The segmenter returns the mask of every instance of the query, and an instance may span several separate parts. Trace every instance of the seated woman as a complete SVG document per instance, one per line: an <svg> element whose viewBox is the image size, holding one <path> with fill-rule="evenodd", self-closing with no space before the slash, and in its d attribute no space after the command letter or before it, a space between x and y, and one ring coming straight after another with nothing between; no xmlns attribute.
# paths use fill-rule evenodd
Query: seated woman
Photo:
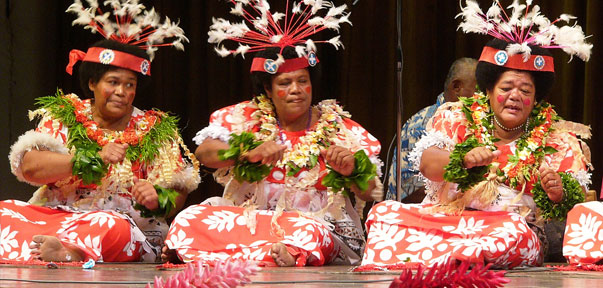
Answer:
<svg viewBox="0 0 603 288"><path fill-rule="evenodd" d="M380 144L332 100L324 100L313 106L311 70L318 62L312 40L303 38L327 27L317 22L305 23L310 17L328 11L330 28L339 28L338 23L348 22L345 6L335 7L329 2L293 5L288 27L279 27L278 20L283 13L270 13L266 2L236 5L232 13L236 15L248 15L259 14L257 22L246 18L258 32L249 30L244 24L233 24L223 19L215 19L210 31L209 43L220 43L225 40L233 40L241 43L237 50L229 50L221 46L217 51L223 56L257 50L251 68L255 97L251 100L220 109L211 115L209 126L200 131L194 139L199 146L195 153L203 165L217 169L215 179L225 186L223 197L211 198L200 205L188 207L177 216L171 226L166 244L183 261L224 259L230 258L260 261L267 265L287 266L322 265L326 263L352 263L359 262L365 241L359 215L349 197L356 196L356 208L362 208L365 200L381 199L382 188L376 176ZM338 36L328 41L336 47L340 45ZM166 252L166 257L174 255Z"/></svg>
<svg viewBox="0 0 603 288"><path fill-rule="evenodd" d="M472 98L462 98L459 102L442 104L428 125L427 133L416 145L413 155L416 166L427 180L426 185L427 196L422 205L407 205L391 201L385 201L374 206L367 218L368 239L362 265L388 266L393 265L435 265L454 259L463 261L492 263L498 267L508 268L527 265L541 265L547 244L542 218L561 217L582 197L590 177L587 171L588 162L581 149L581 144L575 135L589 133L570 129L581 125L561 121L551 106L543 100L550 89L554 78L553 59L547 49L525 41L527 49L516 54L506 52L516 45L508 40L494 39L485 45L476 70L477 83L487 94L477 93Z"/></svg>
<svg viewBox="0 0 603 288"><path fill-rule="evenodd" d="M137 89L150 80L149 55L140 47L109 40L103 40L93 44L86 52L71 50L71 62L67 69L70 74L73 66L78 60L84 60L78 70L81 85L86 96L93 98L81 100L76 94L64 95L60 90L56 96L38 98L39 109L30 114L30 118L41 117L38 127L22 135L12 147L9 157L12 171L20 180L40 187L28 203L14 200L0 201L0 217L4 243L0 255L1 260L85 261L89 259L109 262L144 261L156 261L168 229L165 219L181 209L188 193L196 188L199 182L198 164L193 165L180 155L182 147L192 163L198 163L184 145L178 131L175 118L158 110L142 111L132 105Z"/></svg>
<svg viewBox="0 0 603 288"><path fill-rule="evenodd" d="M603 226L601 225L603 221L603 202L599 201L589 201L589 202L578 204L568 213L565 229L565 233L563 241L563 256L566 257L570 264L603 264Z"/></svg>

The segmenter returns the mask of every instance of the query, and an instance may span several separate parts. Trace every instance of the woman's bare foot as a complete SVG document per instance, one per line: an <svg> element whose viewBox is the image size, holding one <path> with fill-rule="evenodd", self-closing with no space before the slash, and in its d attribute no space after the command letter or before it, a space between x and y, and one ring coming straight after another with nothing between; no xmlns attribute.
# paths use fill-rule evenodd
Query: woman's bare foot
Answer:
<svg viewBox="0 0 603 288"><path fill-rule="evenodd" d="M83 260L82 252L76 247L66 247L57 237L44 235L35 235L32 240L34 241L30 244L31 254L34 259L42 260L48 262L52 261L59 262L78 262Z"/></svg>
<svg viewBox="0 0 603 288"><path fill-rule="evenodd" d="M169 262L174 264L178 264L183 263L178 256L177 251L172 249L170 249L166 246L163 246L162 249L161 258L163 263Z"/></svg>
<svg viewBox="0 0 603 288"><path fill-rule="evenodd" d="M271 255L277 265L283 267L291 267L295 265L296 263L295 258L287 251L286 246L282 243L276 243L272 245L271 250Z"/></svg>

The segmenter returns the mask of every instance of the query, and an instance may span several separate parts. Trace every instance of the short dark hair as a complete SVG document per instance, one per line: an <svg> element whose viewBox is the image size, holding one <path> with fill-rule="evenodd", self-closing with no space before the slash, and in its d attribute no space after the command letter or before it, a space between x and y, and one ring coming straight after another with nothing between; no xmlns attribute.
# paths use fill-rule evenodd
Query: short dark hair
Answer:
<svg viewBox="0 0 603 288"><path fill-rule="evenodd" d="M502 74L505 72L513 69L500 66L490 63L482 61L479 61L476 70L476 78L479 88L484 92L488 90L492 90ZM536 101L540 101L546 98L553 84L555 76L555 72L535 71L526 71L522 70L520 71L528 72L532 75L536 89L535 94ZM486 44L486 46L501 50L505 50L510 43L499 39L493 39ZM539 46L530 46L532 55L552 56L548 50Z"/></svg>
<svg viewBox="0 0 603 288"><path fill-rule="evenodd" d="M251 73L252 89L255 97L256 96L266 93L265 87L271 87L273 76L274 78L275 74L271 74L267 72L255 71ZM281 49L276 47L271 47L259 52L255 56L255 58L260 58L271 59L276 60ZM282 53L281 53L284 59L290 59L299 58L298 54L293 47L288 46L283 49ZM305 68L310 74L310 79L312 79L312 75L313 67L309 66Z"/></svg>
<svg viewBox="0 0 603 288"><path fill-rule="evenodd" d="M94 96L88 85L89 81L95 83L99 81L106 72L120 69L120 67L91 62L82 62L79 66L78 71L80 86L86 98L91 98ZM106 39L97 42L89 47L97 47L110 49L127 53L148 60L150 59L147 53L142 49L135 46L125 44L115 41ZM137 90L144 87L150 83L150 77L146 75L136 72L137 78Z"/></svg>

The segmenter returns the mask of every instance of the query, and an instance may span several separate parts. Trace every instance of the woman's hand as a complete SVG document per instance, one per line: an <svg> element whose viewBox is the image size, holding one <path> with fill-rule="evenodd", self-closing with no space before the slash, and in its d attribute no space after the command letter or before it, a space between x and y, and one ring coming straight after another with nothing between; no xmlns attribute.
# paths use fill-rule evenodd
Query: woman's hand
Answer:
<svg viewBox="0 0 603 288"><path fill-rule="evenodd" d="M104 163L109 164L115 164L120 163L124 159L126 155L126 151L129 146L128 144L120 144L111 142L105 145L99 153L100 156Z"/></svg>
<svg viewBox="0 0 603 288"><path fill-rule="evenodd" d="M488 148L481 146L483 147L477 147L468 152L465 156L463 160L464 167L468 169L479 166L484 166L489 164L497 157L502 153L498 151L493 151Z"/></svg>
<svg viewBox="0 0 603 288"><path fill-rule="evenodd" d="M562 180L560 175L548 166L543 165L539 169L541 184L542 187L547 194L550 200L557 203L561 201L563 197L563 185Z"/></svg>
<svg viewBox="0 0 603 288"><path fill-rule="evenodd" d="M280 145L273 141L266 141L254 149L250 151L244 156L249 162L255 163L261 161L261 164L274 165L280 160L282 159L284 152L287 147L284 145Z"/></svg>
<svg viewBox="0 0 603 288"><path fill-rule="evenodd" d="M329 164L333 170L344 176L348 176L351 175L355 167L355 160L354 155L349 149L339 146L333 145L326 149L322 149L321 154L327 164Z"/></svg>
<svg viewBox="0 0 603 288"><path fill-rule="evenodd" d="M154 187L150 182L146 181L139 181L135 179L134 181L135 183L133 187L131 192L136 201L137 202L145 207L150 210L154 210L160 207L159 205L157 192Z"/></svg>

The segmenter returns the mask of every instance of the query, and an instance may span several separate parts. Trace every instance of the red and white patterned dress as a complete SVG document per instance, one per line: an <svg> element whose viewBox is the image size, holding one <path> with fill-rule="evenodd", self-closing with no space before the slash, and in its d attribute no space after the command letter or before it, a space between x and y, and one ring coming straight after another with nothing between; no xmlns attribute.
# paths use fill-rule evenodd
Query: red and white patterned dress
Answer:
<svg viewBox="0 0 603 288"><path fill-rule="evenodd" d="M467 261L493 263L497 266L507 268L525 265L541 265L543 258L543 245L547 246L542 227L535 224L535 216L536 207L530 192L533 182L527 184L526 191L521 197L516 197L519 192L503 184L499 186L499 196L489 207L478 209L478 203L471 203L461 215L453 216L429 212L428 206L440 203L438 192L446 183L426 180L426 196L422 204L413 205L387 201L374 205L367 218L368 239L362 265L372 265L385 267L398 264L413 264L420 263L429 266L445 262L450 258ZM461 109L462 103L456 102L442 105L427 126L427 134L416 145L412 156L417 171L423 150L433 146L452 152L455 144L463 142L469 136L468 121ZM556 131L550 133L546 141L546 145L555 148L558 152L546 156L544 160L549 166L557 171L571 172L581 185L588 185L589 175L586 171L587 160L583 154L578 139L568 132ZM494 161L500 163L499 169L503 169L507 165L509 155L515 152L515 141L506 145L497 145L498 150L503 153ZM456 184L451 183L447 192L449 200L458 193Z"/></svg>
<svg viewBox="0 0 603 288"><path fill-rule="evenodd" d="M145 179L166 188L171 188L189 192L196 188L200 179L197 171L181 157L178 144L176 140L161 144L162 156L156 157L152 163L124 161L110 166L107 174L101 181L102 185L83 185L79 179L74 176L45 185L28 182L34 186L40 186L28 203L15 200L0 201L0 260L27 261L31 259L29 245L34 235L43 235L56 236L60 241L77 246L86 254L85 258L97 261L114 262L140 261L141 257L146 261L156 261L158 255L169 227L163 218L142 218L139 211L133 209L134 201L130 193L133 177L123 178L123 174L132 175L139 179ZM12 171L22 182L27 182L23 177L21 169L21 162L24 154L33 149L46 150L64 154L70 153L67 144L69 140L68 127L44 109L34 111L31 117L38 116L42 118L36 129L27 132L13 145L9 156ZM134 107L128 126L138 131L148 131L151 124L144 120L145 112ZM80 108L85 118L91 120L90 100L81 101L73 94L65 96L82 104ZM156 183L166 172L161 165L162 161L171 161L178 169L169 172L171 181Z"/></svg>
<svg viewBox="0 0 603 288"><path fill-rule="evenodd" d="M603 260L603 203L598 201L582 203L577 205L568 213L563 244L563 255L568 259L571 264L593 264Z"/></svg>
<svg viewBox="0 0 603 288"><path fill-rule="evenodd" d="M230 257L261 261L268 265L275 265L269 252L272 244L280 242L285 244L289 252L296 256L297 265L321 265L334 262L351 263L359 262L364 245L364 234L358 214L349 199L339 194L330 197L327 189L320 184L326 168L324 160L320 156L317 165L310 170L304 168L294 176L287 176L285 170L275 167L266 178L258 183L239 183L218 170L216 179L225 186L224 197L210 198L202 204L188 207L176 217L170 228L166 245L177 252L183 261L225 259ZM252 115L259 109L254 102L248 101L218 110L212 114L209 126L198 132L194 140L200 145L207 137L227 142L232 132L258 131L259 123ZM335 144L350 148L353 152L363 149L374 163L381 165L378 157L380 149L380 143L362 127L352 120L338 116L340 130L337 134L338 139L331 139ZM291 150L301 137L313 131L313 126L306 131L291 132L281 131L277 143L285 145ZM317 107L331 102L322 101Z"/></svg>

